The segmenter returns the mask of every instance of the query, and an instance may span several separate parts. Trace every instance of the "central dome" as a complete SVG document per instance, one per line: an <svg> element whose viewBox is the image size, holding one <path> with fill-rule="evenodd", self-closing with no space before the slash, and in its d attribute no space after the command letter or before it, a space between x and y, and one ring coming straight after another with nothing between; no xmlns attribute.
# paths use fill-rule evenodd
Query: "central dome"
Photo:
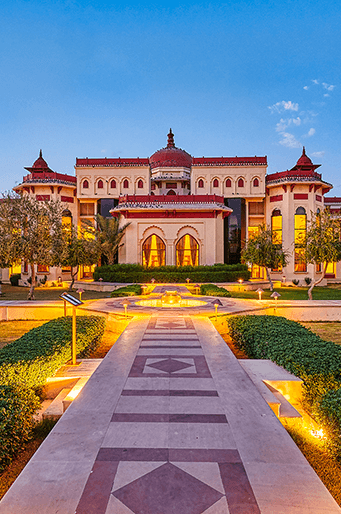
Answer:
<svg viewBox="0 0 341 514"><path fill-rule="evenodd" d="M190 154L183 150L176 147L174 143L174 135L171 129L168 135L168 142L167 147L161 149L157 151L151 156L149 160L151 169L165 167L181 167L190 168L192 163L192 158Z"/></svg>

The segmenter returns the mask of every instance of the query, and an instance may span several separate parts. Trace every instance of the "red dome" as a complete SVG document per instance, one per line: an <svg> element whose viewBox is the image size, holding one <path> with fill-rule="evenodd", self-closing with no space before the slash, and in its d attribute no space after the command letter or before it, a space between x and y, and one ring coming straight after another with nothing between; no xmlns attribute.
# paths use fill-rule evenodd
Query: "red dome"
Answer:
<svg viewBox="0 0 341 514"><path fill-rule="evenodd" d="M171 129L168 135L168 142L167 147L161 149L156 152L151 156L149 160L151 168L168 167L183 167L190 168L192 164L192 158L190 154L183 150L175 147L174 140L174 136Z"/></svg>
<svg viewBox="0 0 341 514"><path fill-rule="evenodd" d="M296 166L312 166L313 164L310 158L306 155L305 151L305 147L303 147L303 150L302 155L298 160L296 164Z"/></svg>
<svg viewBox="0 0 341 514"><path fill-rule="evenodd" d="M30 173L32 173L52 172L52 171L48 166L47 162L43 159L42 154L42 150L40 150L38 159L36 160L32 166L33 167L25 167L26 170L30 171Z"/></svg>

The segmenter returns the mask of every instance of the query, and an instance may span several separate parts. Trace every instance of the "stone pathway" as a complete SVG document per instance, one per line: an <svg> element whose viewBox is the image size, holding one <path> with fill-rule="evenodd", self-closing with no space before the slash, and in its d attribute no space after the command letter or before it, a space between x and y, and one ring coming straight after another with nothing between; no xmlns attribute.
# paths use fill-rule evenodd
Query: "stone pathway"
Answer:
<svg viewBox="0 0 341 514"><path fill-rule="evenodd" d="M79 396L69 408L0 504L0 514L275 514L335 514L341 511L277 419L237 360L207 318L189 317L176 310L172 315L160 313L147 319L136 320L130 324L88 382Z"/></svg>

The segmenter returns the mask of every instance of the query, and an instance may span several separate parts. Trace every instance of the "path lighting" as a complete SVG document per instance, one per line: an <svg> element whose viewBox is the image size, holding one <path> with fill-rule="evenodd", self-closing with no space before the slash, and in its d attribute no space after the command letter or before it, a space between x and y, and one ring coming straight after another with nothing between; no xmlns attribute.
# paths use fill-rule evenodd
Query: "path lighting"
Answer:
<svg viewBox="0 0 341 514"><path fill-rule="evenodd" d="M79 300L82 301L82 293L86 292L83 290L85 289L79 288L77 291L77 292L79 295Z"/></svg>
<svg viewBox="0 0 341 514"><path fill-rule="evenodd" d="M124 306L125 312L125 317L127 320L127 308L130 304L131 306L131 302L127 299L122 301L122 305Z"/></svg>
<svg viewBox="0 0 341 514"><path fill-rule="evenodd" d="M239 285L240 283L239 287L239 291L242 291L241 287L242 288L243 279L241 277L239 280L238 278Z"/></svg>
<svg viewBox="0 0 341 514"><path fill-rule="evenodd" d="M199 295L200 287L199 283L198 285L197 283L195 286L195 294L198 295Z"/></svg>
<svg viewBox="0 0 341 514"><path fill-rule="evenodd" d="M271 297L275 299L275 312L277 308L277 301L280 296L282 296L277 292L275 292L271 294Z"/></svg>
<svg viewBox="0 0 341 514"><path fill-rule="evenodd" d="M155 282L155 278L152 278L151 281L152 284L156 283Z"/></svg>
<svg viewBox="0 0 341 514"><path fill-rule="evenodd" d="M186 278L187 285L188 284L190 283L190 278Z"/></svg>
<svg viewBox="0 0 341 514"><path fill-rule="evenodd" d="M72 305L73 309L72 322L72 345L71 349L72 357L72 364L73 366L77 365L76 358L77 351L76 348L76 307L78 307L84 303L80 301L80 300L65 292L59 296L63 301L64 299L64 312L66 309L66 302L67 302Z"/></svg>
<svg viewBox="0 0 341 514"><path fill-rule="evenodd" d="M222 306L223 305L221 301L219 299L215 299L212 303L215 307L216 322L217 320L217 314L218 306Z"/></svg>
<svg viewBox="0 0 341 514"><path fill-rule="evenodd" d="M262 293L264 292L263 289L259 288L255 291L258 293L259 299L260 301L262 298Z"/></svg>

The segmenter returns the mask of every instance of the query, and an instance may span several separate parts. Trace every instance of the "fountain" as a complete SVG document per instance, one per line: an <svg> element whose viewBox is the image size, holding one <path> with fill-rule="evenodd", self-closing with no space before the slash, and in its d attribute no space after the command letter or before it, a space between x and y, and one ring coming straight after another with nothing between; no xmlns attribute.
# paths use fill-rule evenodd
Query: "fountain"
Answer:
<svg viewBox="0 0 341 514"><path fill-rule="evenodd" d="M161 297L161 303L162 307L172 306L181 307L182 302L182 298L180 294L176 291L172 290L173 291L166 291Z"/></svg>

